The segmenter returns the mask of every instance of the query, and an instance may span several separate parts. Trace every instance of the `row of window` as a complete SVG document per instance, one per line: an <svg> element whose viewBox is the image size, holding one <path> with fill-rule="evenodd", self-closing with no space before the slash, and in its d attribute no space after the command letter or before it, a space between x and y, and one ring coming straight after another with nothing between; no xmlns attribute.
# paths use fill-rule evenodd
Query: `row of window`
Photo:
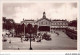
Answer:
<svg viewBox="0 0 80 55"><path fill-rule="evenodd" d="M47 22L39 22L39 24L45 25L43 24L47 25L48 24L49 25L51 23Z"/></svg>
<svg viewBox="0 0 80 55"><path fill-rule="evenodd" d="M69 24L65 23L61 22L63 23L52 23L52 25L67 25Z"/></svg>
<svg viewBox="0 0 80 55"><path fill-rule="evenodd" d="M64 22L60 23L51 23L51 25L68 25L68 23L62 23ZM37 24L41 25L50 25L50 22L40 22ZM32 24L36 24L37 23L30 23ZM25 23L28 24L29 24L29 23Z"/></svg>
<svg viewBox="0 0 80 55"><path fill-rule="evenodd" d="M52 25L69 25L66 23L52 23ZM46 24L51 24L47 22L41 22L38 24L43 24L41 25Z"/></svg>
<svg viewBox="0 0 80 55"><path fill-rule="evenodd" d="M68 26L66 26L54 26L51 28L64 28Z"/></svg>

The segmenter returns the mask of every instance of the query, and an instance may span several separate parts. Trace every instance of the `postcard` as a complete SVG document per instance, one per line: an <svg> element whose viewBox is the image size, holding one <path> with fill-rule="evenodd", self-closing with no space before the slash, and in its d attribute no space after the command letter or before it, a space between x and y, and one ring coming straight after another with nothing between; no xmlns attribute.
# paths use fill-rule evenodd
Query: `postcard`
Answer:
<svg viewBox="0 0 80 55"><path fill-rule="evenodd" d="M80 43L79 45L79 37L78 32L79 32L78 28L79 29L78 25L79 15L79 8L78 3L80 3L76 0L66 1L54 1L56 0L50 1L52 0L48 1L49 0L45 1L44 0L39 1L33 0L35 1L30 0L32 1L22 0L24 1L20 0L21 1L13 0L15 1L7 0L8 1L3 0L1 3L1 24L0 22L1 26L1 34L0 32L1 36L0 38L1 40L1 51L54 51L52 52L57 51L79 51L80 48L79 47Z"/></svg>

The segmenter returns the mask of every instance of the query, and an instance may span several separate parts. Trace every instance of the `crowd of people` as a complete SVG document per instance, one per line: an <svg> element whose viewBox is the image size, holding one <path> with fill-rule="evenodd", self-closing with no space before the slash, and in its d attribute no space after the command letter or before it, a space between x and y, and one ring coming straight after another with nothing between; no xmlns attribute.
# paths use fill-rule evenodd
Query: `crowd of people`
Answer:
<svg viewBox="0 0 80 55"><path fill-rule="evenodd" d="M22 43L24 39L24 41L29 41L31 37L31 41L35 41L33 42L37 41L35 42L41 42L42 39L49 40L51 40L50 35L46 33L44 33L32 34L31 35L27 33L24 37L24 35L21 36L21 41Z"/></svg>
<svg viewBox="0 0 80 55"><path fill-rule="evenodd" d="M29 41L31 37L31 41L38 42L42 42L40 41L44 39L47 40L51 40L51 34L48 33L50 32L39 32L36 34L37 33L30 34L26 33L25 35L23 34L20 35L20 38L21 42L25 41ZM6 34L7 37L12 37L13 35L14 34ZM56 35L60 35L57 31L53 31ZM7 41L4 37L5 40L4 41L6 40ZM14 37L15 37L16 36L14 36Z"/></svg>

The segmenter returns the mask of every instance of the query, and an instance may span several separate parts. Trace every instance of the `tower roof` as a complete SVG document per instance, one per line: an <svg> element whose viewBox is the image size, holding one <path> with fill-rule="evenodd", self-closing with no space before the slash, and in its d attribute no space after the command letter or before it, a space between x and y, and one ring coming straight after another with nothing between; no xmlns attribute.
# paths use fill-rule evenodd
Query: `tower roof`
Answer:
<svg viewBox="0 0 80 55"><path fill-rule="evenodd" d="M46 14L44 10L43 14L43 18L46 18Z"/></svg>
<svg viewBox="0 0 80 55"><path fill-rule="evenodd" d="M45 11L42 13L45 14Z"/></svg>

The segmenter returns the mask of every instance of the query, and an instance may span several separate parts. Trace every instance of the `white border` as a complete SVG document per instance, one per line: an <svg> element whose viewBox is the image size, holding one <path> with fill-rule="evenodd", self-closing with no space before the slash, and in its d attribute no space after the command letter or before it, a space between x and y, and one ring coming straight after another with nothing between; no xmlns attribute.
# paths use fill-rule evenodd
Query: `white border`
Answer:
<svg viewBox="0 0 80 55"><path fill-rule="evenodd" d="M45 2L49 2L47 3L52 2L52 3L55 2L53 3L58 2L56 3L60 2L58 3L62 2L65 3L63 2L67 3L72 2L77 2L79 8L79 1L77 0L1 0L0 5L0 15L1 13L0 18L0 22L1 20L0 25L0 30L1 28L0 33L0 43L2 43L2 37L1 39L2 33L2 4L5 3L20 3L33 2L38 2L36 3L40 2L42 3ZM79 35L80 37L79 30L79 26L80 28L79 23L79 19L80 21L79 17L79 13L78 11L78 15L77 22L78 20L77 24L78 22L77 27L77 31L78 29L77 33L78 31L77 38L78 36L77 41L77 50L2 50L2 44L0 44L0 50L3 52L26 52L24 51L29 52L76 52L80 51L80 47L78 46L80 46L80 42L78 41L80 40ZM78 10L79 12L79 9Z"/></svg>

